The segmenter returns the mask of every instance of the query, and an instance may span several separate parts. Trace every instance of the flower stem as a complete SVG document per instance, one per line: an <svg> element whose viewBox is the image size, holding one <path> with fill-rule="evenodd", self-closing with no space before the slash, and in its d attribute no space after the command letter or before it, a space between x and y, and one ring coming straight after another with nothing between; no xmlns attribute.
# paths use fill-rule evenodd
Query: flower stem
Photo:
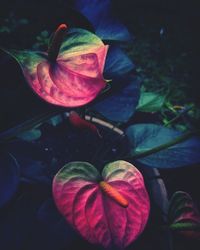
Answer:
<svg viewBox="0 0 200 250"><path fill-rule="evenodd" d="M194 108L191 106L184 109L184 110L177 114L174 118L167 122L166 122L164 126L166 127L170 125L176 121L180 118L185 114L187 113L192 109Z"/></svg>
<svg viewBox="0 0 200 250"><path fill-rule="evenodd" d="M65 32L67 29L67 25L65 24L61 24L61 26L60 24L54 34L48 49L47 54L48 52L48 57L50 61L55 62L59 52L61 44L62 44L63 39Z"/></svg>

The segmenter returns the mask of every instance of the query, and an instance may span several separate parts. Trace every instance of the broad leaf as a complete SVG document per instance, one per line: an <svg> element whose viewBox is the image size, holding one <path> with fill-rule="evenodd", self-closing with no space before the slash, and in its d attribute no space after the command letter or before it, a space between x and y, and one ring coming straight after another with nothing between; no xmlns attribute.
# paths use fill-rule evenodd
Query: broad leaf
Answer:
<svg viewBox="0 0 200 250"><path fill-rule="evenodd" d="M195 238L199 239L200 237L200 213L197 208L189 194L185 192L180 191L176 191L178 192L175 192L170 201L170 203L168 213L168 219L170 224L170 228L177 231L182 233L185 236L191 238Z"/></svg>
<svg viewBox="0 0 200 250"><path fill-rule="evenodd" d="M52 157L52 153L45 150L45 148L41 146L41 142L36 143L36 142L32 143L30 142L22 141L18 140L18 141L11 143L8 145L8 149L16 159L20 166L20 176L23 181L30 183L39 183L44 184L51 185L51 176L53 176L52 170L53 172L53 170L51 166L49 168L50 161Z"/></svg>
<svg viewBox="0 0 200 250"><path fill-rule="evenodd" d="M141 93L138 106L137 107L137 111L146 112L155 112L159 111L162 107L164 103L165 99L165 96L155 93L151 92L147 92L141 91Z"/></svg>
<svg viewBox="0 0 200 250"><path fill-rule="evenodd" d="M138 78L134 76L130 75L122 78L117 79L113 81L110 92L109 98L104 99L92 106L92 109L99 112L100 113L108 119L112 121L119 122L127 122L131 117L133 115L138 102L140 91L140 82Z"/></svg>
<svg viewBox="0 0 200 250"><path fill-rule="evenodd" d="M20 175L20 171L19 166L17 162L13 156L9 154L5 154L1 153L0 156L0 207L6 204L13 196L17 190L18 185L19 183Z"/></svg>
<svg viewBox="0 0 200 250"><path fill-rule="evenodd" d="M147 192L145 188L143 178L141 174L134 166L127 162L123 161L117 161L109 164L104 167L101 177L97 170L91 164L84 162L72 162L67 164L58 172L53 181L53 194L55 202L59 210L70 224L86 239L91 243L101 245L106 248L113 246L123 249L135 240L143 231L147 222L149 211L149 200ZM124 207L118 202L124 199L128 202L128 206ZM101 188L104 184L104 189Z"/></svg>
<svg viewBox="0 0 200 250"><path fill-rule="evenodd" d="M135 160L149 167L164 168L169 168L182 167L200 162L199 154L200 156L200 141L199 137L194 137L193 137L175 145L169 147L165 149L160 150L159 152L153 153L149 155L144 157L138 158ZM183 134L181 132L171 129L166 128L162 126L154 124L138 124L130 126L127 130L126 133L129 139L131 146L131 155L133 158L139 154L152 149L168 142Z"/></svg>
<svg viewBox="0 0 200 250"><path fill-rule="evenodd" d="M76 0L75 3L75 8L79 11L91 22L94 27L96 33L102 40L121 41L131 41L132 37L125 26L122 24L114 14L112 10L111 1L109 0Z"/></svg>
<svg viewBox="0 0 200 250"><path fill-rule="evenodd" d="M135 66L134 65L132 61L127 56L119 47L115 46L111 46L108 51L108 53L106 59L105 67L104 72L104 77L107 79L114 79L127 73L134 69Z"/></svg>

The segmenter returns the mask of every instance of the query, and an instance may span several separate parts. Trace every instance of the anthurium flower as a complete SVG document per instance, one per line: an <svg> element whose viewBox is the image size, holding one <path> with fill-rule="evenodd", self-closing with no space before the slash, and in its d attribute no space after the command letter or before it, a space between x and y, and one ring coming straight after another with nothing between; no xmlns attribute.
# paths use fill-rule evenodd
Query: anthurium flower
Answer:
<svg viewBox="0 0 200 250"><path fill-rule="evenodd" d="M149 198L144 183L142 175L136 167L129 163L124 161L118 161L107 164L104 168L101 176L94 166L86 162L72 162L65 165L55 176L53 182L53 194L56 205L59 210L70 224L87 240L91 243L101 245L105 248L113 247L123 249L135 240L144 230L149 214L150 207Z"/></svg>
<svg viewBox="0 0 200 250"><path fill-rule="evenodd" d="M56 31L51 41L47 52L23 51L11 51L10 53L19 63L23 71L25 77L31 87L41 98L50 103L61 106L68 107L74 107L81 106L88 103L94 99L105 86L106 82L103 77L103 72L105 60L108 48L97 36L88 31L81 29L71 29L67 30L67 26L65 24L61 24Z"/></svg>
<svg viewBox="0 0 200 250"><path fill-rule="evenodd" d="M200 213L197 207L192 198L188 193L182 191L178 191L173 194L173 195L170 201L170 203L168 213L168 218L170 225L170 229L174 230L178 232L187 238L194 239L200 239Z"/></svg>

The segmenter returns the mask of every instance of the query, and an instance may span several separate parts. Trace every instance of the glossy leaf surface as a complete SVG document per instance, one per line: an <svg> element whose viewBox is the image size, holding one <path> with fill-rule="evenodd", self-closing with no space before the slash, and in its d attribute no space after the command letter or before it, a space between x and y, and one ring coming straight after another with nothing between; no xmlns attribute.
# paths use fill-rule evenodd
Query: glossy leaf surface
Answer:
<svg viewBox="0 0 200 250"><path fill-rule="evenodd" d="M91 164L84 162L72 162L65 165L57 174L54 178L53 185L53 194L55 202L59 210L70 224L86 239L91 243L101 245L106 248L113 246L123 249L135 240L143 231L147 222L150 206L148 196L141 173L130 163L123 161L117 161L106 165L103 170L101 178L99 173ZM123 207L100 188L99 181L102 179L120 193L129 203L128 207Z"/></svg>
<svg viewBox="0 0 200 250"><path fill-rule="evenodd" d="M108 97L98 102L94 105L93 105L92 109L99 112L100 113L108 119L112 121L121 122L127 122L131 117L134 113L136 107L138 103L140 92L140 81L137 77L130 75L128 76L122 77L117 79L112 82L109 99Z"/></svg>
<svg viewBox="0 0 200 250"><path fill-rule="evenodd" d="M141 91L140 99L137 108L137 110L143 112L155 112L159 111L162 107L164 103L166 97L153 92L147 92Z"/></svg>
<svg viewBox="0 0 200 250"><path fill-rule="evenodd" d="M132 40L132 37L127 29L118 19L114 13L112 9L111 2L110 0L79 0L75 1L75 8L83 14L92 24L94 28L96 33L102 40L121 41L128 41Z"/></svg>
<svg viewBox="0 0 200 250"><path fill-rule="evenodd" d="M110 46L108 52L106 59L104 73L105 78L108 79L114 79L118 77L122 76L134 69L135 67L134 63L131 60L119 47L112 45L114 46Z"/></svg>
<svg viewBox="0 0 200 250"><path fill-rule="evenodd" d="M164 168L170 168L181 167L193 164L200 162L200 157L199 159L200 151L200 141L199 137L192 136L191 138L177 144L161 150L159 152L153 153L147 156L136 159L139 162L149 167ZM139 124L130 126L127 130L126 133L129 139L131 146L131 154L133 157L139 153L141 153L169 142L182 134L180 131L175 130L164 127L159 125L153 124Z"/></svg>

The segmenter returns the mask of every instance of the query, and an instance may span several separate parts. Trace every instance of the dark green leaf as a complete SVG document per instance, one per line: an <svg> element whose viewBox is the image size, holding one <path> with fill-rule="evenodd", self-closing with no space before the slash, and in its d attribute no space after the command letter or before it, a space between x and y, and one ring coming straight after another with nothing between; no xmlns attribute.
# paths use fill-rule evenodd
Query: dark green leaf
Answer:
<svg viewBox="0 0 200 250"><path fill-rule="evenodd" d="M41 131L40 130L35 128L35 129L30 130L22 133L17 136L19 138L26 141L31 141L39 139L41 135Z"/></svg>
<svg viewBox="0 0 200 250"><path fill-rule="evenodd" d="M166 128L162 126L154 124L138 124L129 127L126 132L130 142L131 146L131 156L141 163L148 167L165 168L170 168L181 167L197 163L200 162L199 154L200 156L200 141L199 137L192 136L189 139L190 134L184 135L180 132L175 130ZM182 142L175 144L178 137L182 138ZM172 140L175 145L169 146L169 145ZM154 150L155 148L160 148L156 153ZM148 154L143 153L149 151L152 153ZM166 144L166 147L161 147L161 146Z"/></svg>
<svg viewBox="0 0 200 250"><path fill-rule="evenodd" d="M20 173L19 166L17 162L13 156L9 154L5 154L1 153L0 156L0 207L2 206L10 200L15 193L17 189L19 183L19 179Z"/></svg>

